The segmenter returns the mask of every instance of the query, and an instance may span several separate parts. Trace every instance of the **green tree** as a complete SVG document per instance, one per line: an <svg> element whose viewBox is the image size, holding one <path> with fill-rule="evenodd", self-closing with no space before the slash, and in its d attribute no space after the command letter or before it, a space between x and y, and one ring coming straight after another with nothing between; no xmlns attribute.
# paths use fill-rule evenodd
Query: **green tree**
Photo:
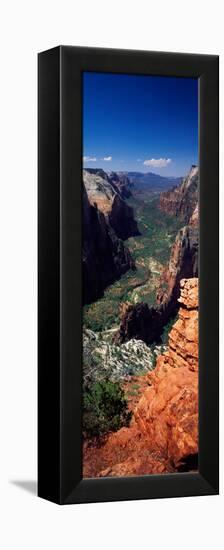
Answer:
<svg viewBox="0 0 224 550"><path fill-rule="evenodd" d="M127 402L124 392L118 382L114 383L107 380L94 383L84 392L83 399L83 429L84 433L87 437L102 436L111 431L116 431L123 426L128 426L131 418L131 413L128 409Z"/></svg>

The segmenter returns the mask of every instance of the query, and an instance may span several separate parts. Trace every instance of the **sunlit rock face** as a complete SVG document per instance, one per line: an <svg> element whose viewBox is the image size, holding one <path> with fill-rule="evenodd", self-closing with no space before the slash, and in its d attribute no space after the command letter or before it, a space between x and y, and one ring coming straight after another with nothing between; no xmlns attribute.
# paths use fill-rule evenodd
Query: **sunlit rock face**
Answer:
<svg viewBox="0 0 224 550"><path fill-rule="evenodd" d="M83 170L83 180L88 196L90 204L97 206L98 210L104 214L107 221L114 230L117 236L125 241L128 237L140 234L134 217L133 209L123 200L130 191L128 183L124 178L124 176L119 176L113 172L110 177L104 170L92 171Z"/></svg>
<svg viewBox="0 0 224 550"><path fill-rule="evenodd" d="M155 369L141 378L145 388L140 399L135 406L130 427L121 429L108 437L107 442L100 448L91 451L88 460L88 448L85 452L85 469L84 473L87 477L102 476L128 476L183 471L195 471L197 467L198 445L198 278L180 280L181 291L179 316L169 335L169 343L167 351L158 357Z"/></svg>
<svg viewBox="0 0 224 550"><path fill-rule="evenodd" d="M82 248L83 264L83 303L85 304L95 300L102 295L104 289L116 280L129 269L135 269L134 261L128 249L124 244L122 240L118 238L115 232L110 225L106 217L102 211L98 209L97 205L91 205L85 188L84 186L83 193L83 239Z"/></svg>
<svg viewBox="0 0 224 550"><path fill-rule="evenodd" d="M117 280L129 269L135 269L135 264L128 248L123 241L131 236L139 234L137 224L134 218L133 209L123 200L122 196L128 195L129 187L129 182L128 178L120 177L113 173L110 178L103 170L83 170L83 241L82 245L83 259L83 304L92 302L101 296L105 288Z"/></svg>
<svg viewBox="0 0 224 550"><path fill-rule="evenodd" d="M177 234L175 241L171 249L169 264L162 274L160 287L157 292L157 300L158 304L165 304L171 308L176 304L180 294L180 279L185 278L198 277L198 262L199 230L198 187L198 167L193 166L190 172L180 185L169 192L161 194L160 201L160 208L171 214L179 217L185 221L187 225L183 226Z"/></svg>
<svg viewBox="0 0 224 550"><path fill-rule="evenodd" d="M198 446L198 278L181 280L181 294L179 300L181 305L178 318L169 335L169 343L168 350L162 355L158 357L156 369L150 376L151 385L140 400L135 411L135 419L140 429L144 431L159 449L166 451L168 458L177 469L186 464L190 457L197 454Z"/></svg>
<svg viewBox="0 0 224 550"><path fill-rule="evenodd" d="M186 224L188 224L198 202L199 182L199 172L198 167L193 165L190 171L180 184L168 191L161 193L160 197L160 201L159 205L160 209L169 214L179 217Z"/></svg>
<svg viewBox="0 0 224 550"><path fill-rule="evenodd" d="M198 252L199 242L198 225L190 225L184 226L178 233L171 249L169 264L162 274L160 287L157 292L157 300L158 304L166 304L171 309L176 306L180 293L180 280L183 278L187 278L198 277Z"/></svg>

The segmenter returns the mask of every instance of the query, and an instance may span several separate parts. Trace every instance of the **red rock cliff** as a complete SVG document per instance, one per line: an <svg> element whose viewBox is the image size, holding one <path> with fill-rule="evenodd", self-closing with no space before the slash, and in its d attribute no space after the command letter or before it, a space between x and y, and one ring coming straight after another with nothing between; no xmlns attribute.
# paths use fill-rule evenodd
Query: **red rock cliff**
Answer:
<svg viewBox="0 0 224 550"><path fill-rule="evenodd" d="M181 280L181 288L179 316L169 335L169 347L166 353L158 357L155 370L144 377L147 387L134 410L131 426L127 428L123 428L109 437L105 445L98 449L85 449L84 456L84 476L88 477L101 476L130 476L156 473L193 470L197 468L198 438L198 278Z"/></svg>
<svg viewBox="0 0 224 550"><path fill-rule="evenodd" d="M163 193L161 193L159 207L165 212L172 215L177 216L181 219L188 225L190 218L193 213L198 202L198 190L199 180L198 167L193 165L188 175L183 179L182 183L171 189Z"/></svg>

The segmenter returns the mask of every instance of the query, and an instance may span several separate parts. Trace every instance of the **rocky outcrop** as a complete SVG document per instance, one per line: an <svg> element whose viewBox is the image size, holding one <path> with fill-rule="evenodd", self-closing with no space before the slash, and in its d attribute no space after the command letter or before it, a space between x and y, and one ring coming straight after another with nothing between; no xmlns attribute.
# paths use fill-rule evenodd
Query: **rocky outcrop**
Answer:
<svg viewBox="0 0 224 550"><path fill-rule="evenodd" d="M198 203L197 203L195 208L192 214L190 219L189 224L192 227L198 227L199 223L199 208Z"/></svg>
<svg viewBox="0 0 224 550"><path fill-rule="evenodd" d="M198 281L197 277L192 279L182 279L180 284L181 294L179 300L178 300L181 305L178 314L178 320L174 325L169 335L169 351L162 356L161 357L163 364L168 364L174 367L186 366L191 370L198 370Z"/></svg>
<svg viewBox="0 0 224 550"><path fill-rule="evenodd" d="M176 468L182 468L192 461L198 450L198 316L198 278L186 279L181 281L181 294L179 301L181 305L177 321L174 325L169 335L169 350L158 358L156 368L150 377L151 387L144 393L135 410L135 421L141 431L145 432L159 449L166 452L168 458Z"/></svg>
<svg viewBox="0 0 224 550"><path fill-rule="evenodd" d="M109 223L107 218L101 210L97 206L95 202L93 206L89 200L84 186L83 193L83 244L82 248L83 260L83 304L92 302L101 296L105 288L116 280L129 269L135 269L135 264L128 249L124 244L122 240L118 238L115 232Z"/></svg>
<svg viewBox="0 0 224 550"><path fill-rule="evenodd" d="M126 172L116 172L112 171L106 172L102 169L88 168L83 171L84 175L87 174L91 174L92 176L99 177L110 184L113 188L116 193L117 193L124 199L131 197L132 193L131 190L133 186Z"/></svg>
<svg viewBox="0 0 224 550"><path fill-rule="evenodd" d="M187 225L195 209L198 202L199 174L197 166L193 165L189 173L183 180L180 184L169 190L163 193L161 192L159 205L160 209L169 214L177 217L182 220Z"/></svg>
<svg viewBox="0 0 224 550"><path fill-rule="evenodd" d="M129 269L135 269L134 261L128 249L123 243L128 237L139 234L136 221L135 221L132 208L122 198L125 194L125 189L128 189L129 179L124 177L120 177L113 173L110 176L102 170L94 170L88 169L83 171L83 180L84 184L83 199L83 304L92 302L101 296L105 288L116 280Z"/></svg>
<svg viewBox="0 0 224 550"><path fill-rule="evenodd" d="M198 277L198 253L199 235L198 226L199 222L198 199L198 168L193 166L189 174L182 184L169 194L165 194L165 207L170 202L169 211L174 214L184 218L189 224L184 226L178 233L171 249L169 264L162 274L160 287L157 292L157 304L164 304L171 311L175 306L180 294L180 279L185 278ZM164 197L161 196L161 202L160 207L164 208ZM176 203L173 197L175 195Z"/></svg>
<svg viewBox="0 0 224 550"><path fill-rule="evenodd" d="M170 312L175 309L180 293L180 279L185 278L198 277L198 227L196 223L196 217L194 213L194 224L183 227L178 233L172 247L168 266L162 274L160 287L157 293L157 302L160 304L164 304L165 308Z"/></svg>
<svg viewBox="0 0 224 550"><path fill-rule="evenodd" d="M160 341L160 338L167 320L165 307L162 305L156 308L145 303L141 302L135 305L129 304L124 310L119 329L114 338L114 342L122 344L121 343L125 342L132 338L139 339L149 344Z"/></svg>
<svg viewBox="0 0 224 550"><path fill-rule="evenodd" d="M137 224L134 218L134 214L133 209L122 199L125 195L126 184L123 177L120 181L119 176L114 173L110 176L102 170L95 171L93 170L83 170L83 179L90 203L94 206L96 204L98 209L104 214L108 222L115 232L118 237L124 240L131 236L139 235Z"/></svg>
<svg viewBox="0 0 224 550"><path fill-rule="evenodd" d="M107 330L99 334L88 329L84 329L83 336L83 355L84 359L83 366L83 384L86 386L98 381L107 379L113 382L127 380L127 378L132 378L140 373L143 374L154 369L156 357L166 350L166 345L157 346L152 350L141 340L132 339L121 345L117 345L109 340L107 336Z"/></svg>
<svg viewBox="0 0 224 550"><path fill-rule="evenodd" d="M127 175L124 173L109 172L108 175L109 180L111 184L114 188L116 192L120 195L122 199L130 198L132 196L132 192L131 191L132 185Z"/></svg>
<svg viewBox="0 0 224 550"><path fill-rule="evenodd" d="M131 338L141 339L148 344L155 342L159 342L164 328L168 321L176 315L179 308L180 284L180 280L184 278L189 278L198 277L198 226L189 225L181 229L178 233L171 250L170 260L168 266L162 275L160 287L157 292L157 307L149 306L145 303L141 302L135 305L129 305L122 310L121 321L119 330L115 336L115 341L121 343L127 341Z"/></svg>
<svg viewBox="0 0 224 550"><path fill-rule="evenodd" d="M123 428L108 437L107 443L95 449L84 445L84 476L88 477L121 476L129 476L160 473L196 470L198 453L198 278L182 280L180 285L181 289L179 316L169 335L169 346L167 351L158 357L155 370L147 374L144 378L146 388L134 409L130 428Z"/></svg>

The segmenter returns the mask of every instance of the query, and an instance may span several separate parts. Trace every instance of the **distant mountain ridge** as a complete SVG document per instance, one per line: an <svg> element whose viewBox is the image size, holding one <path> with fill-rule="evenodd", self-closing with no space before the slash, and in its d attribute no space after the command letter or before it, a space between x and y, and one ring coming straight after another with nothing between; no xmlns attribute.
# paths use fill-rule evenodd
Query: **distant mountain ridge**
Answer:
<svg viewBox="0 0 224 550"><path fill-rule="evenodd" d="M155 190L159 192L166 190L172 187L178 185L182 181L182 177L167 177L156 174L152 172L142 173L144 172L130 171L125 172L118 172L119 175L126 175L129 179L132 188L136 190Z"/></svg>
<svg viewBox="0 0 224 550"><path fill-rule="evenodd" d="M157 192L161 192L169 189L175 186L179 185L184 178L180 177L167 176L163 176L156 174L152 172L128 171L106 171L101 168L84 168L87 173L96 175L108 180L110 183L121 196L123 198L128 198L132 195L132 190L138 191L151 190L156 190Z"/></svg>

